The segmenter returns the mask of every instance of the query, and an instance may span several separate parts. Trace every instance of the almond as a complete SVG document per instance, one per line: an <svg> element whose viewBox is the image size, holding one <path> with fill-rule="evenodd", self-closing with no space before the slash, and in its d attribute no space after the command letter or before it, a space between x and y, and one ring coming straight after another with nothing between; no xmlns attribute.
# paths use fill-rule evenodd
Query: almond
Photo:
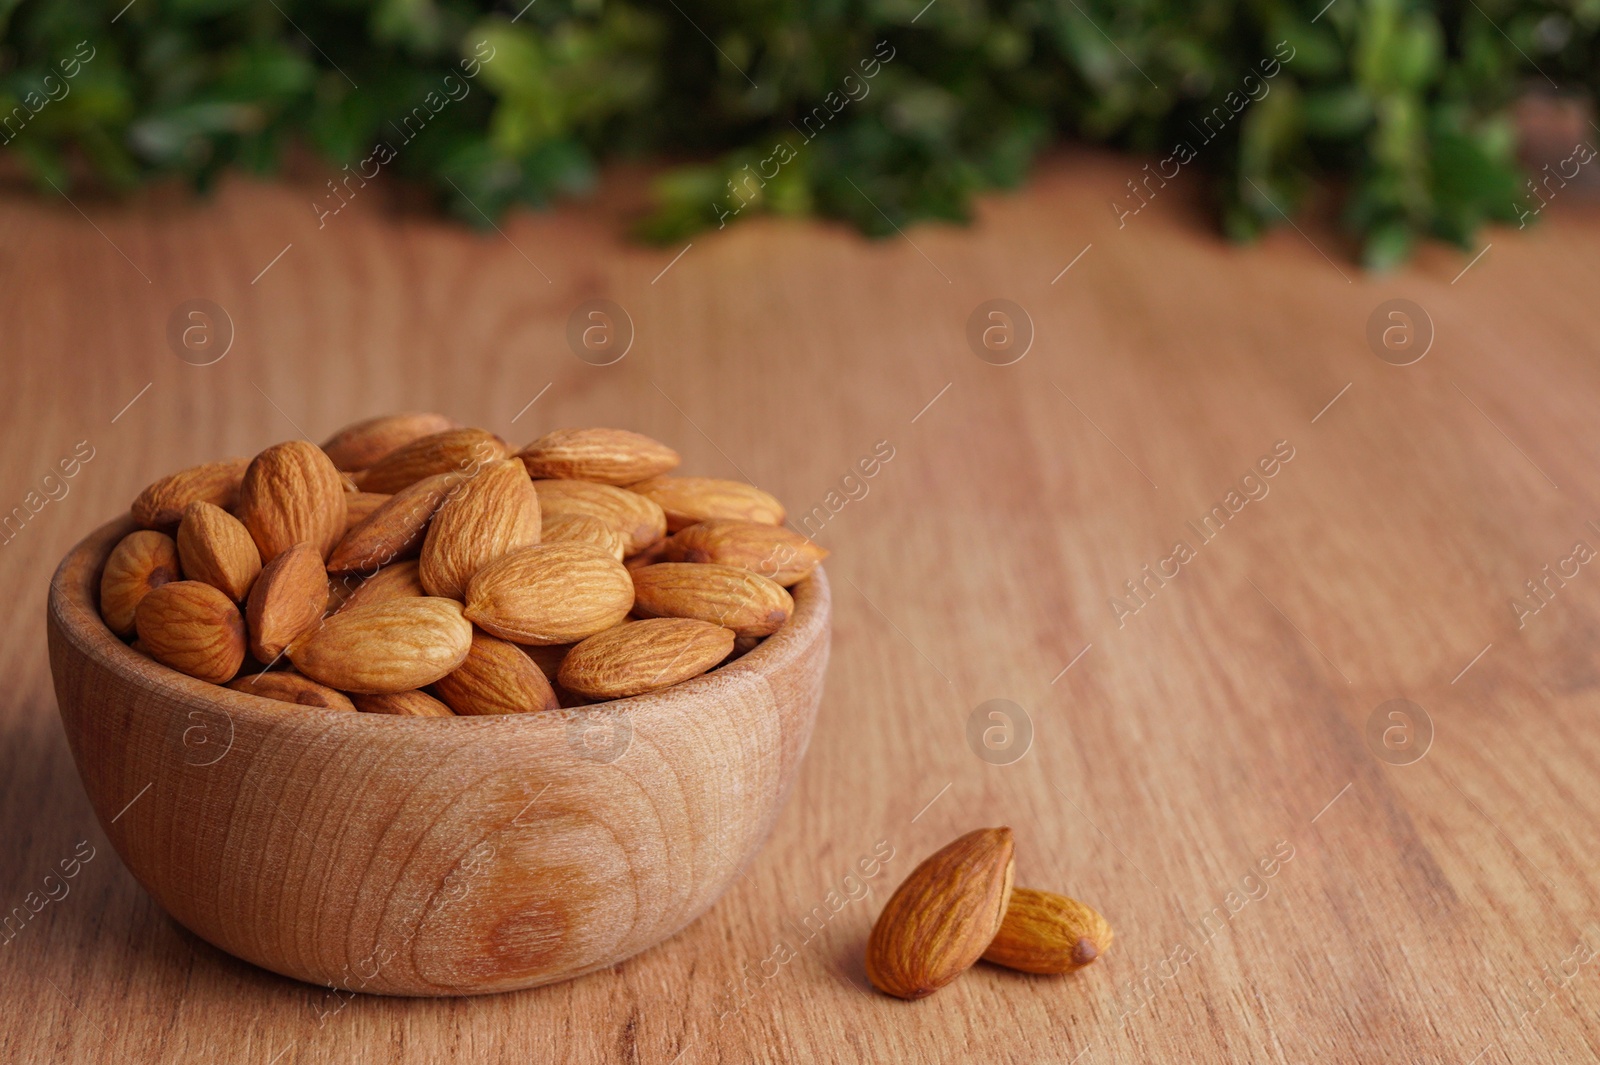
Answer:
<svg viewBox="0 0 1600 1065"><path fill-rule="evenodd" d="M349 697L338 691L318 683L298 674L286 672L263 672L247 676L237 677L226 685L230 689L268 699L307 706L354 712L356 707Z"/></svg>
<svg viewBox="0 0 1600 1065"><path fill-rule="evenodd" d="M406 691L432 683L460 666L469 651L472 631L456 601L435 597L407 598L343 609L289 645L287 655L298 670L313 679L346 692L377 693Z"/></svg>
<svg viewBox="0 0 1600 1065"><path fill-rule="evenodd" d="M631 485L630 490L650 498L661 506L666 516L668 530L674 532L702 521L717 519L743 520L770 525L783 525L786 510L774 496L753 485L737 481L704 477L658 476Z"/></svg>
<svg viewBox="0 0 1600 1065"><path fill-rule="evenodd" d="M381 505L391 499L393 495L358 491L346 492L346 521L345 532L347 533L363 521Z"/></svg>
<svg viewBox="0 0 1600 1065"><path fill-rule="evenodd" d="M496 715L558 709L559 705L544 672L517 645L480 632L473 632L468 656L460 667L433 685L436 695L458 715Z"/></svg>
<svg viewBox="0 0 1600 1065"><path fill-rule="evenodd" d="M132 505L132 517L141 527L171 531L177 527L188 504L197 501L208 502L226 509L235 505L243 476L251 460L240 458L202 464L161 478L145 488Z"/></svg>
<svg viewBox="0 0 1600 1065"><path fill-rule="evenodd" d="M589 428L585 429L559 429L546 434L525 447L517 455L533 479L574 479L623 486L668 472L679 464L681 458L676 451L647 436L622 429Z"/></svg>
<svg viewBox="0 0 1600 1065"><path fill-rule="evenodd" d="M340 601L333 609L340 610L397 599L427 595L418 575L419 565L414 559L386 566L364 579L357 574L348 574L334 579L332 585L336 596L341 592Z"/></svg>
<svg viewBox="0 0 1600 1065"><path fill-rule="evenodd" d="M461 428L443 431L419 438L395 450L369 468L355 475L356 482L361 491L394 493L424 478L444 473L454 473L472 476L484 464L509 457L510 449L499 437L482 429Z"/></svg>
<svg viewBox="0 0 1600 1065"><path fill-rule="evenodd" d="M621 532L614 526L597 518L578 514L565 514L552 517L542 522L540 542L574 542L591 544L609 552L620 561L624 558L627 541Z"/></svg>
<svg viewBox="0 0 1600 1065"><path fill-rule="evenodd" d="M746 636L737 636L734 642L734 646L726 662L735 661L756 648L763 642L762 637Z"/></svg>
<svg viewBox="0 0 1600 1065"><path fill-rule="evenodd" d="M569 644L539 645L528 645L518 644L519 648L536 664L552 684L556 683L561 663L573 645Z"/></svg>
<svg viewBox="0 0 1600 1065"><path fill-rule="evenodd" d="M883 992L905 999L919 999L949 984L983 955L1000 928L1013 887L1013 840L1009 827L978 830L958 838L922 862L893 893L873 927L866 950L866 975Z"/></svg>
<svg viewBox="0 0 1600 1065"><path fill-rule="evenodd" d="M1086 905L1066 896L1018 886L1012 893L999 931L983 955L985 961L1034 974L1057 974L1073 972L1090 964L1111 945L1113 934L1110 926L1100 914Z"/></svg>
<svg viewBox="0 0 1600 1065"><path fill-rule="evenodd" d="M186 508L176 536L176 543L183 572L187 579L202 581L218 588L236 602L244 600L262 569L261 557L249 532L238 519L216 505L196 500Z"/></svg>
<svg viewBox="0 0 1600 1065"><path fill-rule="evenodd" d="M664 552L670 562L712 563L743 568L767 577L786 587L793 585L806 576L830 552L787 528L745 521L718 519L698 523L680 531L670 539Z"/></svg>
<svg viewBox="0 0 1600 1065"><path fill-rule="evenodd" d="M476 570L512 551L540 542L540 512L538 496L521 463L510 459L486 464L441 505L431 521L421 553L419 576L430 594L460 599Z"/></svg>
<svg viewBox="0 0 1600 1065"><path fill-rule="evenodd" d="M250 592L246 608L250 652L258 661L269 664L276 661L290 643L319 622L323 615L327 598L328 580L318 550L308 542L301 542L282 552L262 570Z"/></svg>
<svg viewBox="0 0 1600 1065"><path fill-rule="evenodd" d="M635 554L661 539L666 533L666 518L660 507L644 496L613 486L579 480L539 480L534 482L543 514L549 516L576 514L597 518L618 529L626 539L625 555Z"/></svg>
<svg viewBox="0 0 1600 1065"><path fill-rule="evenodd" d="M254 539L263 563L271 562L279 553L304 540L312 543L324 560L344 534L346 519L346 495L340 475L323 451L306 441L299 440L276 444L264 450L249 464L240 487L237 514Z"/></svg>
<svg viewBox="0 0 1600 1065"><path fill-rule="evenodd" d="M791 593L773 580L742 568L711 564L663 563L632 570L635 593L634 613L641 618L671 617L699 619L733 630L738 636L763 637L778 630L794 610Z"/></svg>
<svg viewBox="0 0 1600 1065"><path fill-rule="evenodd" d="M448 706L422 691L414 690L394 693L354 694L352 698L357 709L362 712L414 717L451 717L455 716Z"/></svg>
<svg viewBox="0 0 1600 1065"><path fill-rule="evenodd" d="M246 648L245 625L237 607L221 590L200 581L185 580L166 583L148 592L139 603L135 613L136 632L145 652L160 663L196 678L218 684L233 679L243 662Z"/></svg>
<svg viewBox="0 0 1600 1065"><path fill-rule="evenodd" d="M328 559L328 570L335 573L375 570L392 562L414 557L420 552L428 524L445 500L462 482L462 475L446 473L425 477L390 496L360 523L344 534Z"/></svg>
<svg viewBox="0 0 1600 1065"><path fill-rule="evenodd" d="M559 681L552 681L552 686L563 709L581 708L592 705L593 701L586 697L571 692L560 686Z"/></svg>
<svg viewBox="0 0 1600 1065"><path fill-rule="evenodd" d="M639 552L626 557L625 564L630 571L646 566L668 561L667 551L672 539L671 537L665 537Z"/></svg>
<svg viewBox="0 0 1600 1065"><path fill-rule="evenodd" d="M176 545L171 536L152 530L139 530L126 535L113 549L106 562L100 585L100 606L102 618L114 633L125 638L133 634L135 611L139 603L149 591L164 584L181 579Z"/></svg>
<svg viewBox="0 0 1600 1065"><path fill-rule="evenodd" d="M581 641L565 656L557 679L566 690L594 699L616 699L642 694L698 676L724 660L733 647L734 632L709 622L679 618L662 618L624 623Z"/></svg>
<svg viewBox="0 0 1600 1065"><path fill-rule="evenodd" d="M520 548L480 569L468 586L465 617L492 634L519 644L572 644L623 621L633 604L633 587L628 571L607 552L586 544L556 543Z"/></svg>
<svg viewBox="0 0 1600 1065"><path fill-rule="evenodd" d="M423 437L455 428L456 422L440 414L423 412L411 412L379 416L354 423L340 430L322 444L322 449L340 471L356 471L365 470L401 447Z"/></svg>

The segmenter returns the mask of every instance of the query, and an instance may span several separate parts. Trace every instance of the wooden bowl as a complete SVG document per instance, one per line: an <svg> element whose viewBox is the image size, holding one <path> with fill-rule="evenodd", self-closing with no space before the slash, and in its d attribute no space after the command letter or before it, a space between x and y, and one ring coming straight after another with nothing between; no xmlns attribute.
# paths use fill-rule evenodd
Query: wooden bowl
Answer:
<svg viewBox="0 0 1600 1065"><path fill-rule="evenodd" d="M104 831L133 876L179 923L223 950L279 974L355 991L421 996L491 993L552 983L612 965L673 935L709 909L759 849L780 811L809 742L829 651L830 592L822 570L794 588L795 613L785 627L729 666L663 691L576 710L497 717L416 719L293 706L197 681L141 656L112 635L97 613L99 574L112 547L134 526L125 518L100 528L67 554L54 577L48 608L49 652L61 717L85 789Z"/></svg>

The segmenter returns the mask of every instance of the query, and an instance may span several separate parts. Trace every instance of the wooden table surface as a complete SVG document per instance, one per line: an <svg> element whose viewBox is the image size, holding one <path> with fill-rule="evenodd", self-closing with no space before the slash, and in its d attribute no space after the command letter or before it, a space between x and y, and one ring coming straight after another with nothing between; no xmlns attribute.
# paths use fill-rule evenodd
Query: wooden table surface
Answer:
<svg viewBox="0 0 1600 1065"><path fill-rule="evenodd" d="M1600 565L1599 423L1600 211L1558 202L1531 231L1494 230L1480 258L1430 246L1401 274L1363 276L1331 226L1308 221L1244 249L1213 236L1189 176L1121 224L1108 208L1138 162L1078 153L1053 159L1023 193L986 200L973 228L920 226L877 244L830 225L761 221L663 250L630 245L621 231L640 181L621 174L601 199L478 234L368 198L316 225L317 182L232 183L203 203L162 191L136 203L0 196L0 514L24 509L0 537L0 594L12 609L0 653L0 908L43 906L0 944L0 1060L8 1062L412 1062L465 1061L1572 1062L1600 1053L1600 731ZM674 444L690 472L747 477L779 495L833 554L834 658L811 752L772 839L721 903L681 935L613 969L550 988L469 1001L337 997L233 960L173 924L123 870L84 798L56 714L44 649L44 591L58 557L160 473L395 409L437 409L521 443L554 426L630 426ZM1001 823L1016 830L1018 883L1062 890L1101 908L1117 931L1103 961L1070 978L1031 977L981 965L935 997L910 1005L869 991L860 957L887 892L925 855L961 832ZM591 297L625 307L636 337L620 362L592 366L568 350L568 315ZM235 336L220 362L178 358L166 335L176 307L200 297L225 308ZM968 345L968 317L996 297L1024 307L1036 336L1021 360ZM1434 335L1420 362L1395 354L1407 323L1374 348L1368 321L1391 298L1420 306ZM845 879L873 853L889 856L873 880ZM892 455L869 480L849 475L873 451ZM71 479L47 478L62 459L91 452Z"/></svg>

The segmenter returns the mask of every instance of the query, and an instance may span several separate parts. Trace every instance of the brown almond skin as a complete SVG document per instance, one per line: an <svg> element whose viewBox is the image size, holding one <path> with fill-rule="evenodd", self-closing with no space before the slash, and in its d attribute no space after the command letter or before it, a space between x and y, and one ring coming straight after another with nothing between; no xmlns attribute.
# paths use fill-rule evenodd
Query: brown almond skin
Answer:
<svg viewBox="0 0 1600 1065"><path fill-rule="evenodd" d="M460 667L432 685L436 696L458 715L469 716L500 715L558 709L559 704L548 680L536 663L515 644L475 630L467 658Z"/></svg>
<svg viewBox="0 0 1600 1065"><path fill-rule="evenodd" d="M618 529L626 539L625 555L634 555L666 536L666 517L659 506L645 497L622 488L588 481L568 480L534 480L543 514L548 517L572 514L586 515L604 521Z"/></svg>
<svg viewBox="0 0 1600 1065"><path fill-rule="evenodd" d="M624 563L626 567L632 571L643 567L668 561L667 550L673 538L667 537L660 540L641 551L625 558Z"/></svg>
<svg viewBox="0 0 1600 1065"><path fill-rule="evenodd" d="M983 955L985 961L1026 972L1038 974L1061 974L1073 972L1092 963L1110 947L1113 937L1112 929L1102 916L1090 907L1067 896L1034 889L1018 887L1013 891L999 931Z"/></svg>
<svg viewBox="0 0 1600 1065"><path fill-rule="evenodd" d="M333 573L371 571L394 562L416 557L421 551L428 525L440 507L463 482L462 475L446 473L426 477L392 494L360 523L344 534L328 558L327 567Z"/></svg>
<svg viewBox="0 0 1600 1065"><path fill-rule="evenodd" d="M581 514L562 514L542 520L540 542L567 542L588 543L607 551L619 560L623 560L627 541L618 528L600 519Z"/></svg>
<svg viewBox="0 0 1600 1065"><path fill-rule="evenodd" d="M346 492L346 534L362 522L381 505L391 499L393 495L358 491Z"/></svg>
<svg viewBox="0 0 1600 1065"><path fill-rule="evenodd" d="M981 957L999 930L1011 895L1014 865L1012 832L1007 827L978 830L960 837L923 861L894 892L873 927L866 950L866 972L873 985L888 994L908 1000L920 999L949 984Z"/></svg>
<svg viewBox="0 0 1600 1065"><path fill-rule="evenodd" d="M705 520L722 519L741 520L776 526L784 523L785 509L776 498L759 488L741 481L691 476L658 476L630 485L630 489L651 499L661 506L666 516L668 530L674 532Z"/></svg>
<svg viewBox="0 0 1600 1065"><path fill-rule="evenodd" d="M737 520L716 519L698 523L681 530L670 538L664 551L668 561L726 565L746 569L767 577L787 588L804 579L829 552L802 536L784 527Z"/></svg>
<svg viewBox="0 0 1600 1065"><path fill-rule="evenodd" d="M540 543L541 523L538 496L521 463L510 459L486 464L444 501L430 522L421 553L419 576L429 594L461 599L476 570L518 548Z"/></svg>
<svg viewBox="0 0 1600 1065"><path fill-rule="evenodd" d="M356 484L362 491L394 493L426 477L447 473L471 476L485 464L510 457L510 449L499 437L485 430L473 428L457 428L443 431L416 439L385 456L369 468L354 475Z"/></svg>
<svg viewBox="0 0 1600 1065"><path fill-rule="evenodd" d="M291 642L320 622L326 606L328 580L319 552L309 542L301 542L281 553L263 569L250 592L246 607L250 652L258 661L269 664L277 660Z"/></svg>
<svg viewBox="0 0 1600 1065"><path fill-rule="evenodd" d="M363 579L359 574L347 574L334 577L330 585L336 595L342 594L339 603L332 608L334 612L348 608L402 598L424 596L428 594L421 584L418 573L419 565L415 559L388 565Z"/></svg>
<svg viewBox="0 0 1600 1065"><path fill-rule="evenodd" d="M301 439L269 446L251 462L240 485L237 515L256 542L263 564L272 560L301 540L310 542L325 560L344 534L347 510L344 480L321 449Z"/></svg>
<svg viewBox="0 0 1600 1065"><path fill-rule="evenodd" d="M241 481L251 460L244 457L216 462L206 463L171 474L154 482L143 490L131 507L132 517L141 527L171 532L176 529L188 504L197 501L208 502L228 510L236 504Z"/></svg>
<svg viewBox="0 0 1600 1065"><path fill-rule="evenodd" d="M521 548L481 568L468 586L465 617L491 634L516 643L541 645L574 643L614 626L626 617L633 604L633 585L628 571L608 553L587 544L554 543Z"/></svg>
<svg viewBox="0 0 1600 1065"><path fill-rule="evenodd" d="M624 623L580 642L565 656L557 678L565 690L593 699L616 699L646 693L695 677L720 663L731 652L735 637L733 631L708 622L681 618L659 618Z"/></svg>
<svg viewBox="0 0 1600 1065"><path fill-rule="evenodd" d="M572 479L624 486L664 473L677 467L681 457L673 449L648 436L622 429L586 428L554 430L529 444L517 454L533 479Z"/></svg>
<svg viewBox="0 0 1600 1065"><path fill-rule="evenodd" d="M400 448L420 438L455 428L455 422L441 414L426 412L405 412L374 417L345 426L322 444L322 449L339 470L349 472L365 470Z"/></svg>
<svg viewBox="0 0 1600 1065"><path fill-rule="evenodd" d="M556 684L561 663L573 645L569 644L539 645L518 644L519 649L535 663L552 685Z"/></svg>
<svg viewBox="0 0 1600 1065"><path fill-rule="evenodd" d="M315 680L345 692L376 693L407 691L430 684L459 667L469 651L472 631L456 601L434 597L403 598L339 611L291 644L286 653L297 670Z"/></svg>
<svg viewBox="0 0 1600 1065"><path fill-rule="evenodd" d="M724 663L735 661L752 651L762 643L763 637L745 636L739 636L735 639L733 649Z"/></svg>
<svg viewBox="0 0 1600 1065"><path fill-rule="evenodd" d="M220 685L234 678L243 663L246 649L245 623L236 605L220 590L204 582L187 580L167 583L148 592L135 611L136 630L143 650L157 661L187 675Z"/></svg>
<svg viewBox="0 0 1600 1065"><path fill-rule="evenodd" d="M243 602L262 569L260 554L249 532L237 518L213 504L197 500L187 507L177 533L176 543L185 579L199 580L218 588L236 602Z"/></svg>
<svg viewBox="0 0 1600 1065"><path fill-rule="evenodd" d="M444 703L422 691L414 690L394 693L355 694L351 697L357 709L361 712L413 717L452 717L456 716Z"/></svg>
<svg viewBox="0 0 1600 1065"><path fill-rule="evenodd" d="M235 678L226 685L230 689L277 701L310 707L355 712L356 707L349 697L340 692L298 674L278 671L270 671Z"/></svg>
<svg viewBox="0 0 1600 1065"><path fill-rule="evenodd" d="M156 587L182 578L175 540L163 532L143 529L127 534L112 550L102 574L100 588L100 609L103 620L114 633L124 638L133 635L135 611L142 598Z"/></svg>
<svg viewBox="0 0 1600 1065"><path fill-rule="evenodd" d="M791 594L775 581L744 569L713 564L663 563L632 570L635 592L634 614L640 618L663 617L694 618L728 628L740 636L756 637L769 635L781 628L794 609Z"/></svg>

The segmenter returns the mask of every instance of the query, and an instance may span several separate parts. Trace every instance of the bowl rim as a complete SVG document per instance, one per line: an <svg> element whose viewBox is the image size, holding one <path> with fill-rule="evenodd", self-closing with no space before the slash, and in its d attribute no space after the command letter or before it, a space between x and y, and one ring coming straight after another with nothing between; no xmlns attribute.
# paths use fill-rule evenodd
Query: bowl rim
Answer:
<svg viewBox="0 0 1600 1065"><path fill-rule="evenodd" d="M99 583L108 555L125 536L142 528L128 514L97 527L69 550L51 576L47 618L81 654L120 679L139 688L165 688L181 699L206 701L266 724L283 722L285 702L193 678L139 653L108 628L99 612ZM827 632L831 600L827 576L820 563L809 576L789 588L795 609L782 627L736 661L676 684L640 695L548 711L497 715L455 715L446 719L363 713L296 704L296 717L324 724L350 720L348 727L476 728L545 726L551 721L599 711L637 713L712 691L747 673L764 678Z"/></svg>

